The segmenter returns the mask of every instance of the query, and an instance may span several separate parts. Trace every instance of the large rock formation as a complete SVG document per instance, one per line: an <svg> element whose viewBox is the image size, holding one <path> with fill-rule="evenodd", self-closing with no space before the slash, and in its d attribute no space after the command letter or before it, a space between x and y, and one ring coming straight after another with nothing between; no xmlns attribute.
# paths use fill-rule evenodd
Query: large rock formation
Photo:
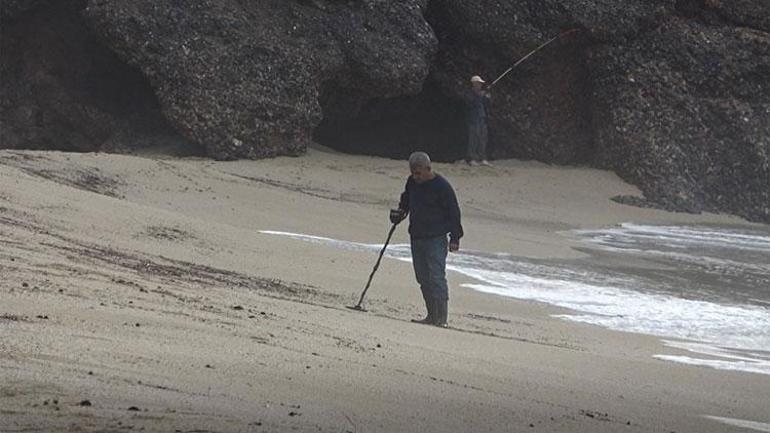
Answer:
<svg viewBox="0 0 770 433"><path fill-rule="evenodd" d="M165 115L183 135L206 146L209 154L220 159L269 157L283 154L300 155L312 139L312 131L324 116L351 116L364 101L375 96L386 97L419 92L436 45L432 31L423 18L418 1L383 2L374 0L350 2L266 0L262 1L214 0L193 0L182 2L174 0L91 0L85 12L88 21L107 44L129 63L140 68L155 89ZM322 112L319 100L322 96L329 100L327 112Z"/></svg>
<svg viewBox="0 0 770 433"><path fill-rule="evenodd" d="M622 176L640 187L648 199L669 209L692 211L731 211L756 221L770 221L770 34L742 27L711 25L689 19L671 17L654 29L624 44L598 46L592 49L590 63L593 87L593 104L597 146L596 161L599 165L614 169Z"/></svg>
<svg viewBox="0 0 770 433"><path fill-rule="evenodd" d="M369 99L420 92L436 47L434 34L422 16L423 0L389 2L366 0L344 2L317 0L238 1L80 0L7 0L0 10L3 27L0 94L0 147L88 150L122 147L111 143L131 132L149 128L127 119L142 116L167 126L166 121L182 136L206 148L207 154L218 159L253 158L302 154L312 139L313 130L322 119L349 118Z"/></svg>
<svg viewBox="0 0 770 433"><path fill-rule="evenodd" d="M562 38L513 71L494 88L490 122L490 154L564 164L588 164L612 169L641 188L646 198L638 203L679 210L732 212L757 221L770 221L770 4L765 0L584 0L569 2L550 0L347 0L61 0L6 0L0 9L3 28L0 59L0 147L57 147L84 150L115 147L137 140L130 133L152 129L181 135L219 159L301 154L313 139L345 151L401 157L416 149L426 149L441 161L463 158L465 145L464 102L468 77L478 73L490 80L538 44L567 29L580 29Z"/></svg>
<svg viewBox="0 0 770 433"><path fill-rule="evenodd" d="M494 88L490 124L492 156L525 158L560 163L588 162L592 158L594 146L590 101L591 86L586 62L588 45L600 40L619 40L639 32L641 28L652 26L664 1L629 0L622 2L501 1L495 0L431 0L425 15L439 39L439 50L433 64L425 92L416 97L372 101L362 115L342 124L323 125L319 139L348 151L364 148L367 153L401 156L418 147L431 151L442 161L464 157L466 132L463 123L463 96L468 90L468 78L479 73L490 81L542 42L567 29L577 28L584 30L556 42L512 72Z"/></svg>

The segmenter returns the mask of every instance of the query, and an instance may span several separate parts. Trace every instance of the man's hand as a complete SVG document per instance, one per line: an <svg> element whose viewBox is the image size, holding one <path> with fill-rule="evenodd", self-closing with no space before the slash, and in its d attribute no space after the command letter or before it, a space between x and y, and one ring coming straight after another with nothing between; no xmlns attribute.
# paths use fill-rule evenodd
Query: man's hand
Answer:
<svg viewBox="0 0 770 433"><path fill-rule="evenodd" d="M451 252L455 252L459 251L459 243L457 242L450 242L449 247L449 251Z"/></svg>
<svg viewBox="0 0 770 433"><path fill-rule="evenodd" d="M389 214L390 222L393 224L398 224L406 217L406 213L404 210L400 209L391 209Z"/></svg>

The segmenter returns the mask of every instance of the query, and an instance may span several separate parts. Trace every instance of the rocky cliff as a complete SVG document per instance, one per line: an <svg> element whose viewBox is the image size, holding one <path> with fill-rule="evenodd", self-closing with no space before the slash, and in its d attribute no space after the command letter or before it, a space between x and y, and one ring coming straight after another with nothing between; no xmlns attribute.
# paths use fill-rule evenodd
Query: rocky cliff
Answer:
<svg viewBox="0 0 770 433"><path fill-rule="evenodd" d="M312 139L312 132L324 116L348 116L363 101L375 96L386 97L419 92L437 43L416 1L303 2L299 1L192 0L183 2L172 0L90 1L84 12L86 19L102 40L130 64L139 68L156 91L165 115L183 135L206 146L209 154L219 159L254 158L301 154ZM332 100L324 114L319 103L322 98Z"/></svg>
<svg viewBox="0 0 770 433"><path fill-rule="evenodd" d="M99 150L118 150L134 147L154 145L180 139L160 112L154 92L140 72L122 62L115 53L97 40L80 15L84 3L72 1L51 2L50 1L2 1L0 29L0 147L88 151ZM191 142L184 145L195 147Z"/></svg>
<svg viewBox="0 0 770 433"><path fill-rule="evenodd" d="M302 154L312 140L349 152L404 157L413 149L426 149L441 161L464 157L463 97L469 75L480 74L490 80L543 41L570 28L579 30L562 38L513 71L494 87L490 121L490 154L496 158L514 157L563 164L587 164L611 169L641 188L645 198L619 200L676 210L732 212L755 221L770 221L770 4L765 0L585 0L569 2L550 0L395 0L220 0L6 0L0 10L2 32L0 62L0 146L82 150L111 149L171 139L188 143L217 159L252 158Z"/></svg>

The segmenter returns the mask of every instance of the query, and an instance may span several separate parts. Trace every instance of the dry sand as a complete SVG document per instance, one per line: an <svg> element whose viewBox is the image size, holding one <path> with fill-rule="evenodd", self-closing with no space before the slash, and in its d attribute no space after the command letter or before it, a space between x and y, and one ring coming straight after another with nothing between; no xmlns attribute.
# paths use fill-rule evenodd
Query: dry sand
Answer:
<svg viewBox="0 0 770 433"><path fill-rule="evenodd" d="M655 337L615 332L553 318L554 307L476 293L459 286L470 281L450 273L450 330L409 323L422 313L421 299L409 263L384 259L368 297L369 314L343 308L355 303L376 256L261 234L258 230L279 230L374 244L383 242L388 229L387 209L395 205L407 175L405 162L311 150L306 157L261 161L215 162L211 160L0 150L0 431L73 431L253 432L294 431L365 432L704 432L746 431L704 417L713 416L769 422L770 377L667 363L651 358L662 346ZM436 170L451 179L461 200L466 234L461 248L536 257L573 257L580 255L566 229L600 227L627 221L646 223L746 223L724 216L674 214L619 205L609 197L639 192L609 172L502 160L493 169L437 164ZM406 227L400 227L393 242L407 243Z"/></svg>

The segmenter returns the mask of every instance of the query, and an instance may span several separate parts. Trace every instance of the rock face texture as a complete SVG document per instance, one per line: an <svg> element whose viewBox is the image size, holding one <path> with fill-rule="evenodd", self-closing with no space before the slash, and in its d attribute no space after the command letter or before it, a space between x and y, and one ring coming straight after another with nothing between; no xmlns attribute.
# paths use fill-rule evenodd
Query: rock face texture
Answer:
<svg viewBox="0 0 770 433"><path fill-rule="evenodd" d="M351 116L366 99L419 92L436 45L432 31L424 20L418 1L364 1L346 2L270 0L262 1L230 0L193 0L181 2L175 0L89 1L85 14L87 20L105 42L126 61L140 69L156 91L165 115L184 136L205 145L209 154L217 159L253 158L302 154L312 139L312 131L326 114L330 117ZM325 93L328 104L323 113L319 100Z"/></svg>
<svg viewBox="0 0 770 433"><path fill-rule="evenodd" d="M96 40L79 15L80 5L73 1L51 2L9 2L3 1L0 47L0 147L90 151L102 149L115 150L163 142L176 136L161 114L154 93L140 73L122 63L114 53Z"/></svg>
<svg viewBox="0 0 770 433"><path fill-rule="evenodd" d="M690 4L694 4L695 15L709 15L714 18L739 26L753 28L766 31L770 31L770 7L765 0L699 0L701 1L691 0Z"/></svg>
<svg viewBox="0 0 770 433"><path fill-rule="evenodd" d="M44 0L5 0L0 3L0 19L4 21L9 21L16 18L20 15L36 6L37 4L42 2Z"/></svg>
<svg viewBox="0 0 770 433"><path fill-rule="evenodd" d="M245 1L106 0L10 0L2 3L3 49L0 66L3 78L0 121L4 127L1 147L49 148L91 150L103 148L126 113L111 113L92 100L134 113L136 108L114 96L124 90L124 97L145 100L161 123L168 121L176 133L205 148L208 155L218 159L253 158L303 154L320 119L351 118L368 99L419 93L437 45L434 34L422 16L423 0L388 2L369 0L345 2L314 0ZM105 93L88 87L116 85ZM99 81L103 76L118 73L126 76ZM61 141L62 130L73 137Z"/></svg>
<svg viewBox="0 0 770 433"><path fill-rule="evenodd" d="M594 133L590 108L591 85L587 60L589 47L601 41L619 41L638 33L644 28L652 27L665 2L630 0L619 2L593 1L572 2L519 0L513 1L485 0L472 1L454 0L431 0L425 14L439 41L439 48L423 93L419 96L400 100L373 101L361 117L330 129L340 131L336 137L318 137L323 141L339 144L346 150L366 145L366 152L400 157L416 148L432 150L442 161L464 157L466 132L463 123L463 97L468 91L468 78L478 73L490 81L539 44L568 29L581 29L581 32L559 40L512 72L494 88L490 122L490 151L493 157L515 157L561 163L585 163L591 161L594 150ZM349 131L377 130L373 145L361 134ZM401 131L418 129L422 125L421 133L405 135ZM383 121L376 122L378 112L382 112ZM393 114L399 111L403 113L400 117Z"/></svg>
<svg viewBox="0 0 770 433"><path fill-rule="evenodd" d="M675 210L732 212L752 220L770 222L770 3L765 0L584 0L569 2L550 0L260 0L8 0L0 3L0 75L0 147L55 148L81 150L110 149L162 136L187 141L216 159L255 158L301 154L313 140L349 152L404 158L414 149L428 150L437 160L457 160L465 154L464 100L470 75L480 74L490 81L523 55L553 36L575 28L506 76L494 87L490 113L490 157L531 159L560 164L585 164L611 169L640 188L646 197L637 203Z"/></svg>
<svg viewBox="0 0 770 433"><path fill-rule="evenodd" d="M671 210L733 212L752 220L770 222L770 34L742 27L706 25L690 20L672 18L643 36L618 46L604 46L593 49L590 63L593 84L593 103L597 148L595 161L600 166L613 169L626 179L640 187L648 200Z"/></svg>

